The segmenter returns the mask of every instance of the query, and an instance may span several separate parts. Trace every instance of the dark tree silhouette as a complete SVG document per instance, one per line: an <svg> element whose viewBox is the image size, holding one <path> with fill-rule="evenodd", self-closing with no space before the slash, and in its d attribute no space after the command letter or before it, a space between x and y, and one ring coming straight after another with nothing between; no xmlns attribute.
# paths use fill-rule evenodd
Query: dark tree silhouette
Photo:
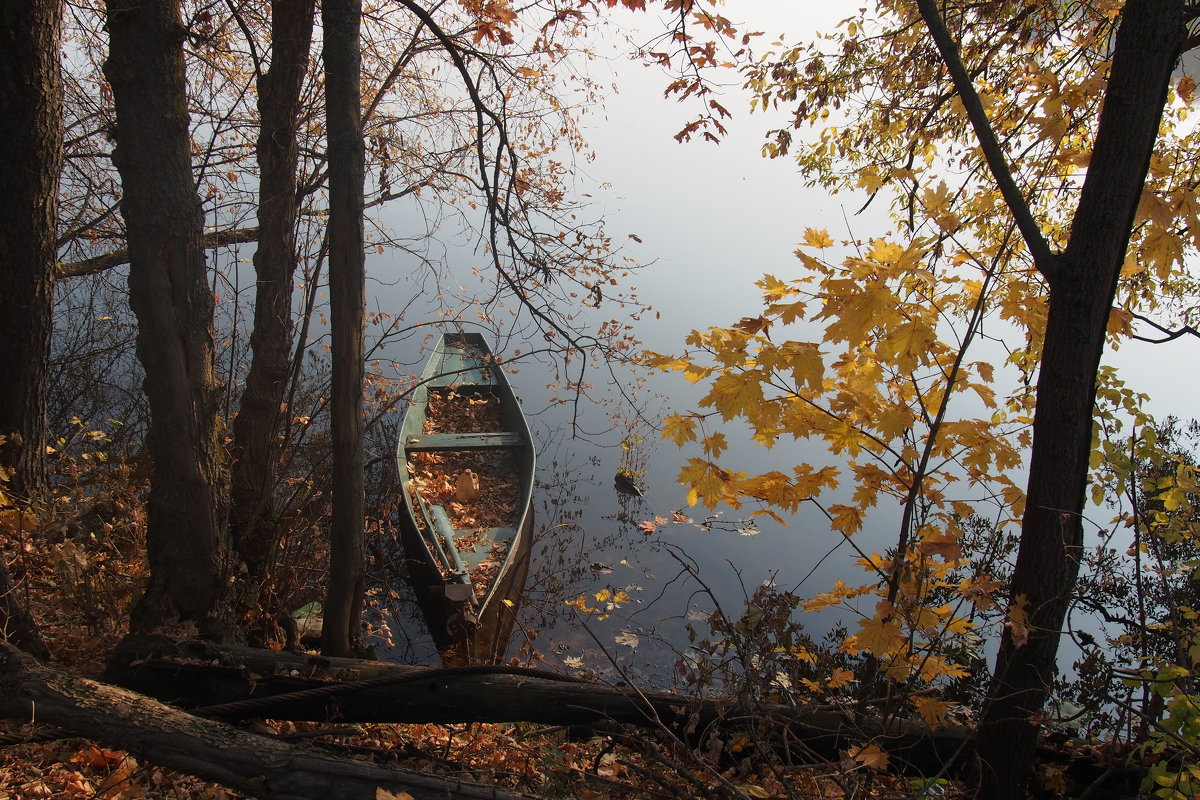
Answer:
<svg viewBox="0 0 1200 800"><path fill-rule="evenodd" d="M179 0L151 3L134 0L107 0L110 54L103 71L112 87L117 123L113 160L121 176L123 193L120 206L128 234L130 303L138 319L137 352L147 377L145 384L151 415L148 445L154 468L148 500L147 548L151 579L134 612L133 625L146 630L173 619L194 621L206 637L222 638L230 631L228 485L218 405L222 387L214 371L213 306L202 241L203 219L192 167Z"/></svg>
<svg viewBox="0 0 1200 800"><path fill-rule="evenodd" d="M333 365L331 403L333 457L331 483L332 492L331 555L327 597L324 608L323 653L334 656L350 656L357 638L363 590L364 553L363 536L364 502L362 425L364 364L364 250L363 203L365 147L361 127L360 56L358 47L362 0L325 0L322 5L323 51L326 86L326 124L329 171L329 272Z"/></svg>

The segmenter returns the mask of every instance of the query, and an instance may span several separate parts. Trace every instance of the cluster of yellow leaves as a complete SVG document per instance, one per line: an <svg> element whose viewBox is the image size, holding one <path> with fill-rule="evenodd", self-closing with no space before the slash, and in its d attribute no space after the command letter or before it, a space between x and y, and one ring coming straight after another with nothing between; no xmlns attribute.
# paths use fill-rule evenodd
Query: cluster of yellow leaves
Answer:
<svg viewBox="0 0 1200 800"><path fill-rule="evenodd" d="M835 244L827 231L809 228L798 256L806 268L804 276L790 281L768 275L758 282L764 298L761 313L729 327L691 333L686 343L693 349L682 356L651 355L651 364L708 386L697 412L672 414L665 421L663 435L681 446L699 446L702 454L690 457L678 475L694 505L758 503L756 514L795 514L805 502L820 503L832 529L849 538L855 535L885 497L911 515L902 558L865 557L860 561L876 581L852 588L841 583L804 604L811 611L877 592L884 607L845 643L849 652L871 652L893 678L919 675L926 680L962 674L961 668L937 655L945 642L968 633L972 625L948 605L927 608L926 599L933 590L956 588L949 575L961 565L960 521L974 514L979 496L991 496L1010 506L1024 495L1006 474L1019 464L1028 410L1018 401L1001 408L992 389L996 371L990 362L964 358L969 338L959 346L945 342L946 319L957 308L967 330L978 321L982 287L989 275L941 269L929 238L849 244L847 256L836 265L807 251L826 251ZM710 417L745 422L756 442L768 448L786 440L818 439L836 459L832 465L798 464L788 472L773 470L752 474L729 469L720 463L729 445L723 432L708 430ZM820 343L782 338L778 334L804 322L821 324L825 337ZM970 392L969 410L984 409L986 416L950 416L950 402ZM847 481L850 495L824 505L821 497ZM978 607L962 594L968 614ZM950 494L950 488L975 495Z"/></svg>
<svg viewBox="0 0 1200 800"><path fill-rule="evenodd" d="M573 600L565 601L566 605L573 607L582 613L599 615L595 618L599 621L607 620L612 612L634 601L625 589L618 589L604 588L592 594L598 606L592 606L588 599L588 594L583 594Z"/></svg>
<svg viewBox="0 0 1200 800"><path fill-rule="evenodd" d="M810 181L834 191L857 191L889 198L894 230L866 241L838 241L815 226L801 233L798 277L766 275L758 283L764 301L758 312L726 327L691 332L683 355L652 355L649 363L706 387L698 409L669 416L663 434L678 445L699 450L679 474L693 504L759 504L761 514L794 513L806 502L819 506L834 531L849 539L896 508L896 547L884 558L859 551L871 581L855 587L842 582L804 605L814 610L875 593L878 603L843 647L872 654L889 677L929 681L962 673L946 656L950 644L978 639L972 628L981 616L1009 626L1018 643L1029 633L1020 597L1002 615L1001 586L987 574L971 574L962 560L965 521L983 513L999 529L1015 525L1024 513L1025 495L1017 476L1031 439L1032 405L1046 315L1045 288L981 154L962 104L952 91L914 3L882 0L850 10L835 31L798 46L779 48L744 68L754 108L788 106L795 124L772 132L763 152L772 157L793 155ZM1109 46L1121 6L1099 2L1064 21L1059 4L1046 0L1011 9L952 3L943 9L986 112L1044 236L1055 249L1064 246L1107 80ZM1199 286L1183 267L1187 254L1200 248L1199 131L1187 121L1197 84L1185 76L1170 100L1108 334L1112 347L1131 336L1136 319L1149 313L1189 321ZM729 442L715 427L731 421L745 423L754 442L770 449L783 442L818 441L831 461L747 475L726 462ZM1100 376L1095 466L1118 464L1121 426L1147 427L1138 396L1107 369ZM1193 477L1182 475L1160 488L1163 505L1182 503ZM924 702L922 716L940 720L945 711ZM1114 488L1096 483L1097 503ZM829 503L823 498L848 483Z"/></svg>

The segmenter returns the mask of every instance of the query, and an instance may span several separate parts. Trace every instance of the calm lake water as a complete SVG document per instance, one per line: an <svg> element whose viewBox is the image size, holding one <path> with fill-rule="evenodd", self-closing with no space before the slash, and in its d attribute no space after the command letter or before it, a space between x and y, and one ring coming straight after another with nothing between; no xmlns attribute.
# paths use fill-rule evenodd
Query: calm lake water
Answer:
<svg viewBox="0 0 1200 800"><path fill-rule="evenodd" d="M674 480L687 455L645 427L622 428L631 413L610 389L610 407L582 406L582 431L610 431L602 436L571 436L575 409L547 404L555 374L541 365L523 364L508 376L530 417L539 446L539 484L535 494L537 539L531 573L510 655L525 645L538 651L554 669L579 665L618 681L623 670L646 685L670 685L676 660L688 654L687 622L701 629L716 602L735 617L763 580L810 597L840 578L854 584L865 575L823 514L805 507L784 526L760 517L755 535L745 535L744 512L721 508L711 521L703 509L685 507L685 493ZM763 133L780 120L744 114L744 98L725 97L735 116L721 145L677 144L672 137L690 111L663 100L660 77L638 67L616 66L618 91L607 97L587 135L597 158L583 165L580 192L589 194L593 216L603 219L624 253L649 266L634 279L642 298L662 314L639 325L636 333L653 351L681 352L689 329L730 324L762 307L754 282L766 272L787 280L800 274L793 250L806 227L827 228L836 240L887 235L882 202L861 213L864 197L832 196L806 185L792 162L759 157ZM1132 342L1105 360L1119 365L1131 388L1151 394L1154 414L1195 417L1194 399L1200 392L1200 371L1164 370L1161 365L1195 352L1190 341L1158 347ZM818 467L837 462L817 445L782 443L770 451L752 446L737 424L722 426L732 446L722 462L729 468L757 472L809 462ZM702 389L676 376L629 376L649 379L639 398L649 411L694 409ZM421 664L437 659L422 624L401 610L390 623L394 645L386 657ZM391 256L368 262L378 279L372 308L399 309L423 286L391 283L407 269ZM630 432L644 440L630 456L645 474L645 498L616 493L612 477L622 462L621 438ZM855 540L864 551L883 550L895 543L899 509L880 505ZM456 265L466 286L473 280L468 268L486 261L469 243L451 237L440 237L435 257ZM595 594L624 589L633 600L603 620L566 605L583 594L596 607ZM842 609L802 618L815 639L841 620L853 625L854 611ZM391 354L419 373L423 358L412 340ZM693 521L667 524L648 534L638 524L680 510ZM817 341L821 332L791 328L786 336ZM531 347L527 340L502 343L504 355ZM844 485L822 499L837 503L854 488ZM694 569L715 600L687 570ZM411 306L406 318L421 319Z"/></svg>
<svg viewBox="0 0 1200 800"><path fill-rule="evenodd" d="M688 622L703 634L708 616L719 604L728 616L738 617L755 588L766 580L811 596L839 577L853 580L852 556L819 513L797 515L786 528L766 518L750 521L750 510L687 508L685 491L674 480L688 452L660 439L651 422L660 412L694 406L699 390L678 376L621 373L627 388L639 377L648 378L634 399L648 416L642 420L613 387L598 386L607 403L547 404L557 380L550 365L520 361L508 367L509 379L522 402L538 445L538 480L534 495L536 536L529 575L508 655L526 659L535 651L554 669L585 669L609 680L637 680L640 686L671 686L679 660L689 658ZM391 581L373 598L387 607L382 634L374 638L380 657L407 663L436 663L437 653L401 573L384 569ZM746 469L787 468L805 458L797 446L764 451L735 442L727 462ZM617 491L613 477L623 464L642 472L643 497ZM406 353L395 360L410 364L422 362L418 341L395 344ZM817 638L832 625L837 615L824 614L805 621ZM650 343L659 350L678 349L677 341ZM629 598L613 607L606 598L623 593ZM592 613L570 604L582 596ZM574 429L599 433L572 436Z"/></svg>

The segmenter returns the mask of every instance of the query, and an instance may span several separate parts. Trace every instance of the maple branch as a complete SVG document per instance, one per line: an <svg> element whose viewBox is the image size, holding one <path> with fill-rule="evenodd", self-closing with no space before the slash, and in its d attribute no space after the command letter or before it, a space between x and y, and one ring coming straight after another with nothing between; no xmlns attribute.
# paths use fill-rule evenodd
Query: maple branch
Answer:
<svg viewBox="0 0 1200 800"><path fill-rule="evenodd" d="M1133 318L1152 327L1164 335L1164 338L1152 338L1131 333L1131 338L1149 343L1158 344L1169 342L1186 335L1200 337L1200 330L1190 325L1185 325L1177 329L1170 329L1141 314L1133 313Z"/></svg>
<svg viewBox="0 0 1200 800"><path fill-rule="evenodd" d="M1014 178L1003 150L997 138L961 57L959 50L936 7L935 0L918 0L917 5L963 104L991 173L1033 257L1035 266L1048 280L1053 281L1059 271L1057 259L1045 238Z"/></svg>
<svg viewBox="0 0 1200 800"><path fill-rule="evenodd" d="M127 247L121 247L103 254L79 261L59 264L56 279L64 279L96 274L129 262L129 255ZM235 244L254 242L258 239L259 230L257 226L244 228L216 231L205 234L202 240L202 248L209 249Z"/></svg>

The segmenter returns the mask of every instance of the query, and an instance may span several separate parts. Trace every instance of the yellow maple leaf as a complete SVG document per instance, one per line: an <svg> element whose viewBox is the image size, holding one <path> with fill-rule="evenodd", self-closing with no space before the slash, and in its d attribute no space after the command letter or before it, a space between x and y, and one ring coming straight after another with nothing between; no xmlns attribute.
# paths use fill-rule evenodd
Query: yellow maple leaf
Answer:
<svg viewBox="0 0 1200 800"><path fill-rule="evenodd" d="M861 631L855 635L859 647L881 657L899 649L904 640L899 623L894 620L883 621L873 617L857 621Z"/></svg>
<svg viewBox="0 0 1200 800"><path fill-rule="evenodd" d="M874 166L870 166L860 172L859 177L857 182L857 186L871 193L878 191L883 186L884 182L877 169Z"/></svg>
<svg viewBox="0 0 1200 800"><path fill-rule="evenodd" d="M1133 314L1125 309L1117 308L1113 308L1110 313L1107 328L1108 335L1129 337L1132 333L1132 328Z"/></svg>
<svg viewBox="0 0 1200 800"><path fill-rule="evenodd" d="M967 578L959 583L958 593L972 603L977 609L984 611L998 607L992 594L1003 585L1001 582L993 580L986 573L974 578Z"/></svg>
<svg viewBox="0 0 1200 800"><path fill-rule="evenodd" d="M721 501L737 509L741 504L736 492L735 482L741 479L742 475L734 475L710 462L692 457L680 471L677 479L682 485L691 487L688 496L688 505L694 505L698 500L703 500L706 507L713 508Z"/></svg>
<svg viewBox="0 0 1200 800"><path fill-rule="evenodd" d="M830 235L827 230L823 229L805 228L803 243L808 246L824 249L824 248L831 247L834 243Z"/></svg>
<svg viewBox="0 0 1200 800"><path fill-rule="evenodd" d="M663 419L662 437L671 440L680 446L697 439L696 428L696 421L692 418L677 414L671 414Z"/></svg>
<svg viewBox="0 0 1200 800"><path fill-rule="evenodd" d="M892 264L901 260L905 253L905 249L900 245L881 238L871 240L871 248L866 252L866 259L881 264Z"/></svg>
<svg viewBox="0 0 1200 800"><path fill-rule="evenodd" d="M706 397L707 401L728 421L741 414L752 416L764 400L762 391L763 385L759 376L754 373L740 373L722 372L714 382L712 388Z"/></svg>
<svg viewBox="0 0 1200 800"><path fill-rule="evenodd" d="M855 682L855 674L849 670L841 668L837 668L832 673L827 682L830 688L840 688Z"/></svg>
<svg viewBox="0 0 1200 800"><path fill-rule="evenodd" d="M817 345L806 342L789 341L780 346L779 353L782 366L791 370L793 381L798 389L806 386L811 391L818 392L822 390L825 365L822 355Z"/></svg>
<svg viewBox="0 0 1200 800"><path fill-rule="evenodd" d="M929 727L938 728L945 724L945 715L954 704L931 697L917 696L911 696L910 702L916 712Z"/></svg>
<svg viewBox="0 0 1200 800"><path fill-rule="evenodd" d="M1012 485L1003 487L1002 492L1004 500L1012 509L1014 517L1023 517L1025 508L1025 492L1018 487Z"/></svg>
<svg viewBox="0 0 1200 800"><path fill-rule="evenodd" d="M888 754L874 744L868 744L852 748L848 753L851 758L869 768L882 770L887 768L888 760Z"/></svg>
<svg viewBox="0 0 1200 800"><path fill-rule="evenodd" d="M833 517L832 527L848 536L860 530L863 524L862 511L857 507L836 504L829 507L829 513Z"/></svg>

